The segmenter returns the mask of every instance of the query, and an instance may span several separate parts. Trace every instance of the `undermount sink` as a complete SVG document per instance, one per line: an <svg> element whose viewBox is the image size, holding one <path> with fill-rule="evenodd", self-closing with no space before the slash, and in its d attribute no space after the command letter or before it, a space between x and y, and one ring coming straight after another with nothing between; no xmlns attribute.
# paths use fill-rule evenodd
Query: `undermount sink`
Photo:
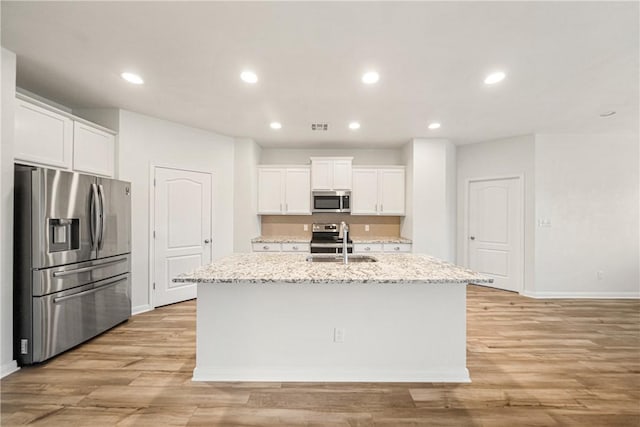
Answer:
<svg viewBox="0 0 640 427"><path fill-rule="evenodd" d="M336 255L311 255L306 258L306 262L321 262L344 263L344 258L340 255L336 256ZM377 262L377 259L371 256L363 255L348 255L348 263Z"/></svg>

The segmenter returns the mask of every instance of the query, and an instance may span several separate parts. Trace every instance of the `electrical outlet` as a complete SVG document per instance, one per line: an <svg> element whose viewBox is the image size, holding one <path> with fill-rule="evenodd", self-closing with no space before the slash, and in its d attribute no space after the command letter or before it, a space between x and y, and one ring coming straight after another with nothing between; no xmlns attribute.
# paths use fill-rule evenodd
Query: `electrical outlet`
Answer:
<svg viewBox="0 0 640 427"><path fill-rule="evenodd" d="M303 226L303 230L306 231L308 231L308 224L304 224Z"/></svg>
<svg viewBox="0 0 640 427"><path fill-rule="evenodd" d="M370 231L370 227L369 224L365 224L365 231L368 232Z"/></svg>
<svg viewBox="0 0 640 427"><path fill-rule="evenodd" d="M343 343L345 339L346 331L344 328L334 328L334 342L339 343Z"/></svg>
<svg viewBox="0 0 640 427"><path fill-rule="evenodd" d="M604 272L602 270L598 270L600 271L597 271L597 279L599 280L603 280L604 276Z"/></svg>
<svg viewBox="0 0 640 427"><path fill-rule="evenodd" d="M21 339L20 344L21 350L21 354L28 354L28 340L26 339Z"/></svg>

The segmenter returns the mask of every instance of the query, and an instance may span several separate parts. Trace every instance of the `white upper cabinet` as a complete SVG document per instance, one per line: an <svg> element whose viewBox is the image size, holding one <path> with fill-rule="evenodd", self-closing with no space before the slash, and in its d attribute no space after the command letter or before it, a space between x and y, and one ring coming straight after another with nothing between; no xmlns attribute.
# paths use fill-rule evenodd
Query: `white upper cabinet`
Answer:
<svg viewBox="0 0 640 427"><path fill-rule="evenodd" d="M310 169L308 168L289 168L285 169L285 214L311 214L310 174Z"/></svg>
<svg viewBox="0 0 640 427"><path fill-rule="evenodd" d="M114 176L115 135L109 133L80 122L74 122L74 138L73 161L73 169L76 171L110 177Z"/></svg>
<svg viewBox="0 0 640 427"><path fill-rule="evenodd" d="M324 157L311 157L311 190L352 190L352 157L338 157L334 158Z"/></svg>
<svg viewBox="0 0 640 427"><path fill-rule="evenodd" d="M258 168L258 214L283 214L284 184L283 175L285 169L273 168Z"/></svg>
<svg viewBox="0 0 640 427"><path fill-rule="evenodd" d="M311 189L316 190L331 190L333 186L333 161L329 160L312 160L311 165L312 163L311 170L312 182Z"/></svg>
<svg viewBox="0 0 640 427"><path fill-rule="evenodd" d="M405 215L405 172L404 168L397 169L393 169L380 169L378 172L378 182L380 210L381 215Z"/></svg>
<svg viewBox="0 0 640 427"><path fill-rule="evenodd" d="M353 174L352 207L351 214L356 215L396 215L400 216L405 214L405 171L404 167L388 167L386 168L353 168Z"/></svg>
<svg viewBox="0 0 640 427"><path fill-rule="evenodd" d="M333 160L333 190L352 190L352 160L350 159L348 160Z"/></svg>
<svg viewBox="0 0 640 427"><path fill-rule="evenodd" d="M19 162L55 167L56 168L111 177L115 176L115 133L103 127L93 124L62 110L56 108L22 94L18 94L16 100L15 129L15 144L14 159Z"/></svg>
<svg viewBox="0 0 640 427"><path fill-rule="evenodd" d="M16 99L15 124L15 145L14 158L20 161L31 162L44 165L49 165L64 169L72 169L73 122L70 118L20 99Z"/></svg>
<svg viewBox="0 0 640 427"><path fill-rule="evenodd" d="M258 168L258 214L286 215L284 214L311 215L310 202L310 169L306 167L266 167L262 166Z"/></svg>
<svg viewBox="0 0 640 427"><path fill-rule="evenodd" d="M366 168L353 168L353 187L351 199L352 206L351 209L351 214L374 215L378 215L378 186L377 182L378 176L378 170Z"/></svg>

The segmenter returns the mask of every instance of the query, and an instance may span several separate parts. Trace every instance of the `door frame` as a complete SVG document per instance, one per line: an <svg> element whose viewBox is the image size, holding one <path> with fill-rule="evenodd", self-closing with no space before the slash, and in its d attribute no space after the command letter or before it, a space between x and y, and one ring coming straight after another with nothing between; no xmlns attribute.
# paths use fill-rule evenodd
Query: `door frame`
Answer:
<svg viewBox="0 0 640 427"><path fill-rule="evenodd" d="M211 222L210 227L212 240L214 233L215 215L214 190L215 174L214 170L197 168L185 165L172 164L161 162L150 162L149 173L149 212L148 249L148 269L149 279L147 284L149 305L151 310L156 309L153 284L155 283L155 240L153 233L155 226L155 201L156 197L155 174L157 168L170 169L191 172L211 174ZM213 260L213 241L211 242L211 256Z"/></svg>
<svg viewBox="0 0 640 427"><path fill-rule="evenodd" d="M481 177L469 178L465 179L464 193L463 230L463 258L464 266L469 268L469 205L470 187L471 183L475 182L494 181L498 180L517 179L519 184L517 184L520 195L518 199L520 210L520 216L517 220L519 229L519 244L517 249L519 252L517 259L520 268L519 281L517 288L517 293L522 294L524 290L525 280L525 187L524 182L525 178L525 174L510 174L504 175Z"/></svg>

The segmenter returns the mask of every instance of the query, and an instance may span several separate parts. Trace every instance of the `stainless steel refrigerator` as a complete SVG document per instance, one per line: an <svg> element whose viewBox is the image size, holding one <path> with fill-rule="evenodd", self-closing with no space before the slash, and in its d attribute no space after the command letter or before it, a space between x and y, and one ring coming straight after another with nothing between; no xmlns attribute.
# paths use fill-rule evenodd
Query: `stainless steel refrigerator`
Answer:
<svg viewBox="0 0 640 427"><path fill-rule="evenodd" d="M21 365L44 361L89 339L128 319L131 314L130 254L131 250L131 187L128 182L32 166L15 165L14 305L14 355Z"/></svg>

